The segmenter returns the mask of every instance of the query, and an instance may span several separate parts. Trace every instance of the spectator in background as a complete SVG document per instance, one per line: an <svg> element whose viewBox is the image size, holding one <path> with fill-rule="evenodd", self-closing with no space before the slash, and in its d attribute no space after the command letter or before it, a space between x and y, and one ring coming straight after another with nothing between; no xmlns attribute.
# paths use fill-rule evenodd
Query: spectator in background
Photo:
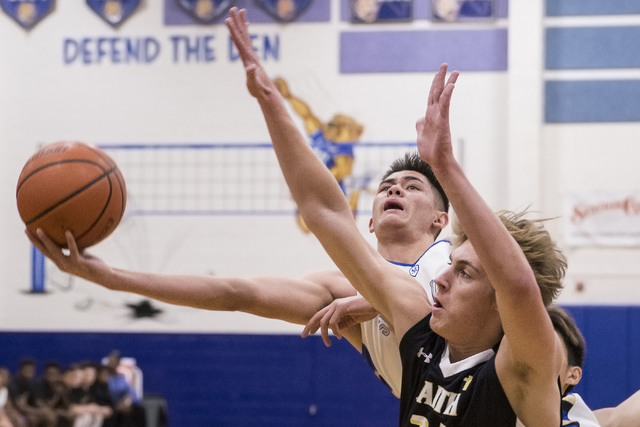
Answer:
<svg viewBox="0 0 640 427"><path fill-rule="evenodd" d="M115 405L112 399L109 387L109 378L111 374L111 368L105 365L96 365L96 379L90 387L90 392L96 404L102 407L108 407L110 410L110 414L105 416L102 427L117 427L116 422L116 416Z"/></svg>
<svg viewBox="0 0 640 427"><path fill-rule="evenodd" d="M47 426L51 421L57 427L71 427L73 424L73 418L70 413L67 395L67 389L62 377L62 370L59 363L55 362L49 362L45 364L42 378L34 383L33 391L33 399L30 404L47 416Z"/></svg>
<svg viewBox="0 0 640 427"><path fill-rule="evenodd" d="M96 377L95 370L85 370L85 366L80 364L73 364L65 370L63 376L67 390L67 395L70 415L73 419L73 427L102 427L104 418L112 414L112 409L108 406L104 407L96 404L90 391L90 385L94 383Z"/></svg>
<svg viewBox="0 0 640 427"><path fill-rule="evenodd" d="M116 426L121 427L146 427L146 419L144 409L141 404L141 398L135 391L124 375L118 372L118 368L121 358L119 351L114 350L107 356L106 365L109 369L109 374L107 382L111 399L113 403L115 411Z"/></svg>
<svg viewBox="0 0 640 427"><path fill-rule="evenodd" d="M55 416L49 411L37 407L35 401L36 364L35 361L29 358L24 358L19 363L18 370L9 382L9 396L19 414L25 419L28 426L35 426L54 427L56 422Z"/></svg>
<svg viewBox="0 0 640 427"><path fill-rule="evenodd" d="M27 427L26 420L19 414L14 406L12 401L9 396L9 392L8 388L11 377L10 372L6 367L0 367L0 427Z"/></svg>

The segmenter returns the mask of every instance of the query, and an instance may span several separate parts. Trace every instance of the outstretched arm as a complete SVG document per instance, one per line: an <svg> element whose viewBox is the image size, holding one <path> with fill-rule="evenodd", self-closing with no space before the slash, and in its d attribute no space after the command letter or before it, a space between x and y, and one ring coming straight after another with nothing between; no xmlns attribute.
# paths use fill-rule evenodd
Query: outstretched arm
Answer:
<svg viewBox="0 0 640 427"><path fill-rule="evenodd" d="M248 90L257 100L263 112L279 163L292 195L307 225L320 241L328 254L353 285L380 312L394 325L397 334L400 338L407 329L428 313L430 309L426 293L410 276L385 261L377 251L367 243L357 228L347 202L335 179L313 152L297 129L272 81L268 77L251 45L245 11L232 8L226 23L246 70Z"/></svg>
<svg viewBox="0 0 640 427"><path fill-rule="evenodd" d="M640 389L616 407L610 408L605 408L593 411L595 415L602 427L640 427Z"/></svg>
<svg viewBox="0 0 640 427"><path fill-rule="evenodd" d="M557 377L559 357L557 337L545 308L535 276L523 251L500 220L473 187L453 155L449 122L449 105L458 73L454 70L445 84L447 65L443 64L434 78L429 95L426 115L417 122L418 138L418 147L421 157L430 164L449 199L459 222L468 237L495 292L498 309L505 336L501 344L496 360L496 369L502 385L519 416L526 413L534 418L522 419L526 424L536 417L536 411L540 411L539 403L560 396L553 379Z"/></svg>
<svg viewBox="0 0 640 427"><path fill-rule="evenodd" d="M216 277L201 275L179 275L159 274L131 271L111 267L99 259L79 250L71 233L66 234L70 254L66 254L41 229L36 235L26 232L32 243L62 271L101 285L107 289L134 293L171 304L218 311L239 311L263 317L278 319L298 324L304 324L310 320L314 314L337 298L355 295L355 290L339 271L320 272L309 274L299 278L267 276L242 278L238 277Z"/></svg>

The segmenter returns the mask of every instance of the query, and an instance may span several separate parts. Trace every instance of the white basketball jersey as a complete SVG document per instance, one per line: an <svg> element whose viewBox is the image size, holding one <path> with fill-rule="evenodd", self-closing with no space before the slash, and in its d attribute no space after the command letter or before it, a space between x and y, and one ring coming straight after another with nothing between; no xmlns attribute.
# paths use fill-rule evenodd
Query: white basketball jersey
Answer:
<svg viewBox="0 0 640 427"><path fill-rule="evenodd" d="M369 363L378 377L391 388L392 393L399 398L401 390L402 367L398 348L399 344L392 328L380 314L373 319L361 324L362 342L363 346L362 350L363 356ZM446 240L436 241L414 264L391 263L402 269L415 278L425 289L432 304L433 300L429 282L433 279L448 265L450 253L450 242Z"/></svg>
<svg viewBox="0 0 640 427"><path fill-rule="evenodd" d="M575 393L569 393L563 396L562 402L563 426L588 427L601 427L595 415L583 400L579 394Z"/></svg>

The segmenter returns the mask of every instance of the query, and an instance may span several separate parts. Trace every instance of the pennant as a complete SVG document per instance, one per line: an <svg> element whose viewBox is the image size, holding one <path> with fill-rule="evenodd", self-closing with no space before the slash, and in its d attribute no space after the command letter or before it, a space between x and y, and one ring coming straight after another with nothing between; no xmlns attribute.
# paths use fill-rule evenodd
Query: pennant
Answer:
<svg viewBox="0 0 640 427"><path fill-rule="evenodd" d="M114 27L118 26L125 20L131 16L139 5L141 0L86 0L89 7L109 24Z"/></svg>
<svg viewBox="0 0 640 427"><path fill-rule="evenodd" d="M205 24L209 24L214 22L222 16L226 16L229 9L234 5L235 1L229 0L176 0L179 6L183 9L196 20Z"/></svg>
<svg viewBox="0 0 640 427"><path fill-rule="evenodd" d="M277 20L283 22L290 22L296 20L306 9L310 5L312 0L254 0L261 7L270 15Z"/></svg>
<svg viewBox="0 0 640 427"><path fill-rule="evenodd" d="M408 21L412 19L413 15L413 0L351 0L351 6L352 22L357 23L375 23L401 21Z"/></svg>
<svg viewBox="0 0 640 427"><path fill-rule="evenodd" d="M0 5L6 14L8 15L24 28L29 29L34 26L52 10L55 0L0 0Z"/></svg>

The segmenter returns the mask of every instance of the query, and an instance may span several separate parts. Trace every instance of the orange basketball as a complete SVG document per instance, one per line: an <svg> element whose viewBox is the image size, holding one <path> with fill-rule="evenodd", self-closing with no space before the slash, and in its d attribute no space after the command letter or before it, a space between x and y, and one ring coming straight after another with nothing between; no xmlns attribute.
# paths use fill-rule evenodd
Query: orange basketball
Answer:
<svg viewBox="0 0 640 427"><path fill-rule="evenodd" d="M19 177L16 194L18 211L28 230L34 233L39 227L60 246L66 247L65 230L70 230L75 238L79 248L85 248L96 244L111 234L122 219L126 204L126 189L124 179L117 165L105 152L94 146L79 142L59 142L45 146L35 153L26 163Z"/></svg>

